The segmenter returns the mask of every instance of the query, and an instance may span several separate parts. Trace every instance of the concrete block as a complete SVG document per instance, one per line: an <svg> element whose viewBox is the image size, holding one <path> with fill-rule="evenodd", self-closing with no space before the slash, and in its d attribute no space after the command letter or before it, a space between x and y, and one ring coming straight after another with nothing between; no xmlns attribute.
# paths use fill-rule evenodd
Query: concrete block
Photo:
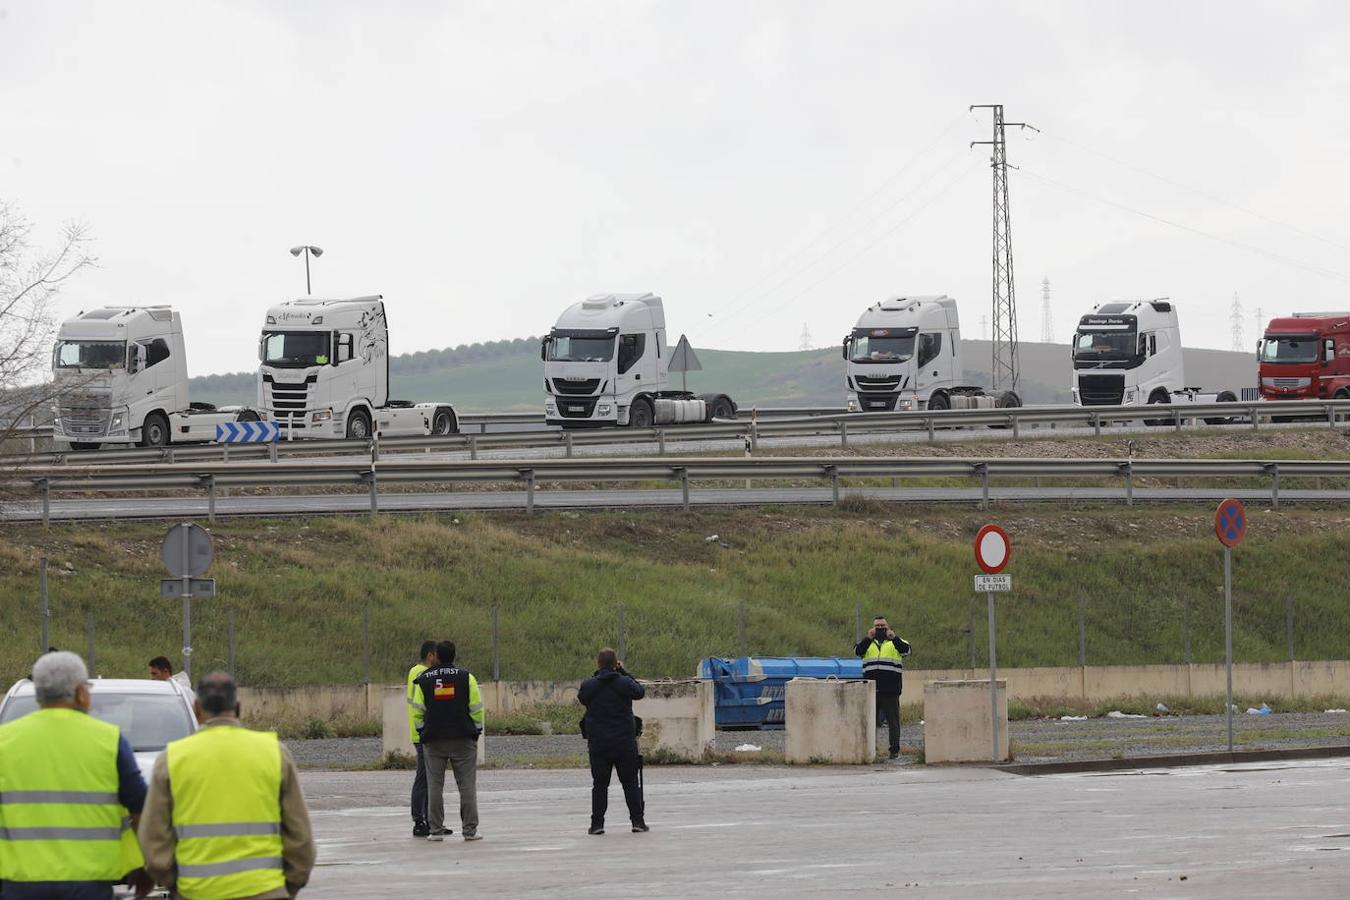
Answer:
<svg viewBox="0 0 1350 900"><path fill-rule="evenodd" d="M634 702L634 713L643 719L644 728L640 746L644 754L663 754L693 760L702 760L713 750L716 732L713 687L712 683L689 681L685 682L643 682L646 689L645 698Z"/></svg>
<svg viewBox="0 0 1350 900"><path fill-rule="evenodd" d="M416 754L411 740L406 715L407 704L404 686L387 686L384 691L382 705L382 753L398 752L411 756ZM478 761L480 765L486 762L486 734L479 738L477 749Z"/></svg>
<svg viewBox="0 0 1350 900"><path fill-rule="evenodd" d="M795 678L785 685L785 758L788 763L813 763L862 764L874 762L875 756L875 682Z"/></svg>
<svg viewBox="0 0 1350 900"><path fill-rule="evenodd" d="M991 715L990 682L986 679L930 682L924 685L924 737L925 759L927 763L1006 761L1009 757L1007 714L1007 682L1001 678L997 682L999 729L998 755L994 757Z"/></svg>

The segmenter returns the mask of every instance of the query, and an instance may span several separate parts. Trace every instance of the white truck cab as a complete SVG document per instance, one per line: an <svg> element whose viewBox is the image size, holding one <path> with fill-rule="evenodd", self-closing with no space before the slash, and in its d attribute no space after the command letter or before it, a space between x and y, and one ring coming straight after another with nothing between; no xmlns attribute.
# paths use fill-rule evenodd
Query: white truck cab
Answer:
<svg viewBox="0 0 1350 900"><path fill-rule="evenodd" d="M234 406L217 409L209 404L191 403L180 315L167 306L142 307L104 307L80 313L60 325L53 354L53 370L57 395L53 439L77 450L95 449L104 444L162 447L170 443L213 441L217 423L257 420L254 411Z"/></svg>
<svg viewBox="0 0 1350 900"><path fill-rule="evenodd" d="M640 294L597 294L567 308L541 343L541 357L544 361L545 415L547 424L570 428L630 425L636 427L701 422L734 417L737 406L727 394L695 394L670 388L668 367L670 358L662 299L650 293Z"/></svg>
<svg viewBox="0 0 1350 900"><path fill-rule="evenodd" d="M262 418L278 423L284 438L368 439L373 435L448 435L458 431L457 413L448 402L414 403L389 399L389 338L382 295L341 299L303 298L269 308L259 342L258 401Z"/></svg>
<svg viewBox="0 0 1350 900"><path fill-rule="evenodd" d="M1187 386L1176 305L1166 298L1134 302L1110 302L1096 305L1091 312L1081 317L1072 345L1073 382L1072 393L1074 403L1083 406L1103 406L1227 402L1236 401L1236 395L1230 390L1207 393L1202 388ZM1214 425L1224 420L1209 419Z"/></svg>
<svg viewBox="0 0 1350 900"><path fill-rule="evenodd" d="M957 301L945 295L894 296L870 306L860 317L852 332L843 339L849 411L861 412L890 412L924 410L969 409L1021 406L1020 399L1011 391L994 396L980 388L961 384L964 378Z"/></svg>

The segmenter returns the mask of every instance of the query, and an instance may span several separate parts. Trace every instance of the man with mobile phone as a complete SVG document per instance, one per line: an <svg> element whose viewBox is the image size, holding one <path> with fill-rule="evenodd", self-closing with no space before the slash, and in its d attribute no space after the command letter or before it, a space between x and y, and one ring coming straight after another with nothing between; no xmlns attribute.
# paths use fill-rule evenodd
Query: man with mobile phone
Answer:
<svg viewBox="0 0 1350 900"><path fill-rule="evenodd" d="M877 727L884 720L888 726L889 738L889 759L896 759L899 755L900 741L900 698L902 690L903 657L911 653L911 646L891 629L884 615L877 615L865 638L856 645L855 654L863 659L864 679L876 682Z"/></svg>

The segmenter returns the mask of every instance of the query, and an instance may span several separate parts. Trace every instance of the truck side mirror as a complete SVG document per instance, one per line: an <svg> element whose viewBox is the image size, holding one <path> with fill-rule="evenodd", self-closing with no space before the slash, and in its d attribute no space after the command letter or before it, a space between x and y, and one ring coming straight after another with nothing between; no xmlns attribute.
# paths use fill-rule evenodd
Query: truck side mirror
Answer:
<svg viewBox="0 0 1350 900"><path fill-rule="evenodd" d="M850 356L850 346L852 342L852 337L845 337L842 343L842 357L846 360L848 360Z"/></svg>
<svg viewBox="0 0 1350 900"><path fill-rule="evenodd" d="M540 342L540 357L541 361L547 360L547 349L552 339L551 336L544 336Z"/></svg>
<svg viewBox="0 0 1350 900"><path fill-rule="evenodd" d="M129 355L128 366L129 374L136 374L146 368L146 348L140 344L132 344L129 350L128 357Z"/></svg>

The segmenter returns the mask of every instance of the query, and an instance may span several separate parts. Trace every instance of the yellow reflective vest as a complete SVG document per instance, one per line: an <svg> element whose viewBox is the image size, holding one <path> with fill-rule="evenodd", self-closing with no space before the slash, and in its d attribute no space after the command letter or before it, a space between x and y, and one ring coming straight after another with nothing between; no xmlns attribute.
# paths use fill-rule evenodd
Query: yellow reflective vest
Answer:
<svg viewBox="0 0 1350 900"><path fill-rule="evenodd" d="M872 640L868 645L863 655L863 670L865 675L869 672L893 672L898 674L903 671L902 656L892 639L882 641Z"/></svg>
<svg viewBox="0 0 1350 900"><path fill-rule="evenodd" d="M40 709L0 727L0 881L121 881L128 872L144 864L126 811L118 799L119 779L117 763L120 729L75 709Z"/></svg>
<svg viewBox="0 0 1350 900"><path fill-rule="evenodd" d="M411 742L415 744L420 743L420 737L417 731L416 726L420 720L420 713L425 712L425 707L421 700L420 693L413 684L418 676L429 668L419 663L410 668L407 676L406 691L406 710Z"/></svg>
<svg viewBox="0 0 1350 900"><path fill-rule="evenodd" d="M189 900L225 900L256 895L284 887L280 797L282 766L280 747L275 733L251 731L239 725L208 725L194 735L169 743L166 749L176 846L177 892Z"/></svg>

